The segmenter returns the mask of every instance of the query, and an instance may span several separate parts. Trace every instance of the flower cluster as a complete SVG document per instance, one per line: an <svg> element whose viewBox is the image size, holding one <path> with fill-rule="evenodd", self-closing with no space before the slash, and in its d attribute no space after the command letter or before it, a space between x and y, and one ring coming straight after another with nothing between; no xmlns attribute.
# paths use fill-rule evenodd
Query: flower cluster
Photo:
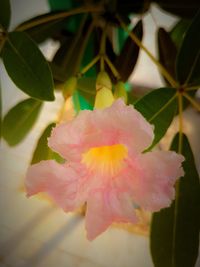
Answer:
<svg viewBox="0 0 200 267"><path fill-rule="evenodd" d="M134 210L135 204L146 210L154 212L170 205L175 194L174 185L177 179L184 174L181 165L184 157L171 151L154 151L142 153L151 144L154 137L153 130L153 126L148 123L142 115L131 106L126 106L120 98L114 102L111 106L104 109L91 111L87 110L81 111L76 118L69 122L58 125L53 130L49 142L49 146L67 160L64 164L59 164L52 160L44 161L31 166L28 170L25 182L27 192L29 196L42 192L47 192L54 201L66 211L72 211L86 203L86 227L88 240L91 240L107 229L112 222L128 222L137 223L137 217Z"/></svg>

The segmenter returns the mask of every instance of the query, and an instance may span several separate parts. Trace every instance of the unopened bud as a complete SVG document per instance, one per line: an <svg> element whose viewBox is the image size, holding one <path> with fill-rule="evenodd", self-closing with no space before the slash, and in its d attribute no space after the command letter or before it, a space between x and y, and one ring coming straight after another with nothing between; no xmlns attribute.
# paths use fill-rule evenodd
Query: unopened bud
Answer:
<svg viewBox="0 0 200 267"><path fill-rule="evenodd" d="M77 78L74 76L70 77L64 84L62 94L63 92L63 96L66 100L67 97L72 96L75 90L76 90L77 84Z"/></svg>
<svg viewBox="0 0 200 267"><path fill-rule="evenodd" d="M108 72L102 71L100 72L99 73L96 80L96 89L97 91L101 89L103 87L105 87L111 90L112 90L112 83L110 78L108 74L106 73Z"/></svg>
<svg viewBox="0 0 200 267"><path fill-rule="evenodd" d="M127 94L124 83L120 81L115 85L114 98L116 99L121 98L123 99L126 104L128 99Z"/></svg>
<svg viewBox="0 0 200 267"><path fill-rule="evenodd" d="M106 87L103 87L99 90L98 90L96 95L94 108L97 109L103 109L107 107L111 106L114 101L114 97L112 91Z"/></svg>

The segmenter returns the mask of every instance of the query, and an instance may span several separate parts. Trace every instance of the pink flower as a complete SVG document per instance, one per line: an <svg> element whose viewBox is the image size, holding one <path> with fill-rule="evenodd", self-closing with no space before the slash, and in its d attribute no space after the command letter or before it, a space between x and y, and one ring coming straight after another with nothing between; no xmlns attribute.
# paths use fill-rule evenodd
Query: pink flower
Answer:
<svg viewBox="0 0 200 267"><path fill-rule="evenodd" d="M154 136L153 132L153 128L145 119L142 115L131 106L126 106L122 100L116 100L112 106L101 110L88 111L90 110L81 111L77 117L72 121L59 125L53 129L49 142L49 146L56 151L66 159L66 163L59 164L52 160L43 161L30 167L28 171L25 183L28 196L41 192L47 192L54 201L66 211L72 211L87 202L86 219L87 238L91 240L107 229L112 222L128 222L137 223L137 218L134 209L134 205L138 205L144 209L151 211L157 211L170 205L175 194L174 185L177 178L183 175L181 164L184 159L182 156L170 151L157 151L142 153L152 142Z"/></svg>

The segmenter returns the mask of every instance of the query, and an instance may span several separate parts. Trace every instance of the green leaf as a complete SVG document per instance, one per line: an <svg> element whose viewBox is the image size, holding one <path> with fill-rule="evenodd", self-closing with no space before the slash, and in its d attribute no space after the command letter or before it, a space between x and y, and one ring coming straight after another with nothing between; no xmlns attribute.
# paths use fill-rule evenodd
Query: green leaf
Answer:
<svg viewBox="0 0 200 267"><path fill-rule="evenodd" d="M175 115L177 107L177 102L175 97L176 91L175 89L171 88L161 88L152 91L143 97L136 101L134 105L137 110L147 119L147 121L154 125L154 132L155 136L152 144L149 149L159 142L166 132L172 121Z"/></svg>
<svg viewBox="0 0 200 267"><path fill-rule="evenodd" d="M106 36L105 47L105 51L107 52L105 52L108 58L109 58L111 62L115 62L117 57L117 56L113 49L113 45L110 40L108 36ZM112 82L114 83L116 82L116 78L113 74L113 73L110 68L106 63L105 66L105 70L108 74ZM100 66L100 64L96 64L96 70L97 74L101 69ZM101 29L101 33L98 44L99 44L99 50L100 48L101 41L100 37L101 38L103 32Z"/></svg>
<svg viewBox="0 0 200 267"><path fill-rule="evenodd" d="M133 71L137 61L139 53L139 47L135 43L129 36L126 40L120 53L119 56L117 56L115 63L115 65L122 79L125 83ZM133 29L132 32L141 40L142 40L143 34L143 27L142 20L140 20Z"/></svg>
<svg viewBox="0 0 200 267"><path fill-rule="evenodd" d="M184 36L184 35L188 27L191 22L191 21L186 19L182 19L178 21L173 27L170 32L171 39L172 39L175 44L177 48L179 48L183 40Z"/></svg>
<svg viewBox="0 0 200 267"><path fill-rule="evenodd" d="M143 0L136 0L132 1L113 1L116 2L116 12L120 14L120 13L123 14L137 13L142 14L148 10L150 5L150 2L146 2Z"/></svg>
<svg viewBox="0 0 200 267"><path fill-rule="evenodd" d="M173 78L175 77L175 63L177 52L176 46L175 45L171 38L170 34L163 28L159 28L158 31L158 47L159 61L166 69ZM167 84L169 83L167 82L166 82Z"/></svg>
<svg viewBox="0 0 200 267"><path fill-rule="evenodd" d="M53 62L49 62L49 65L51 69L51 71L53 75L53 77L55 84L58 83L58 84L60 83L64 83L67 79L68 78L69 78L67 74L66 73L65 69L59 65Z"/></svg>
<svg viewBox="0 0 200 267"><path fill-rule="evenodd" d="M91 42L89 42L90 36L86 35L88 34L91 23L92 23L90 19L85 21L85 14L78 26L77 32L76 32L64 40L60 47L56 53L52 61L55 72L53 72L54 78L59 78L58 82L65 82L62 80L66 77L67 79L77 74L77 73L80 69L80 68L83 58L85 50L86 52L87 44ZM59 69L62 74L65 73L65 75L59 75L58 75L57 71L59 71Z"/></svg>
<svg viewBox="0 0 200 267"><path fill-rule="evenodd" d="M26 136L29 132L33 126L39 114L42 104L42 102L34 99L27 99L14 106L5 116L3 122L2 134L4 139L5 139L10 146L14 146L21 142Z"/></svg>
<svg viewBox="0 0 200 267"><path fill-rule="evenodd" d="M42 160L55 159L57 162L62 163L64 162L63 158L58 154L50 149L48 146L48 136L49 138L53 127L55 127L56 124L54 123L50 123L46 128L39 139L35 149L33 155L31 162L31 164L34 164L41 161Z"/></svg>
<svg viewBox="0 0 200 267"><path fill-rule="evenodd" d="M81 44L83 40L83 36L81 36L76 44L72 38L68 40L68 38L60 47L56 53L54 57L51 65L54 78L55 79L60 82L63 82L70 77L76 74L77 69L77 62L79 61L80 49L80 44Z"/></svg>
<svg viewBox="0 0 200 267"><path fill-rule="evenodd" d="M181 84L200 85L200 36L199 32L200 26L200 11L199 11L193 20L191 24L186 32L181 46L177 57L176 70L177 74L177 78L180 83Z"/></svg>
<svg viewBox="0 0 200 267"><path fill-rule="evenodd" d="M53 37L53 38L58 36L61 33L62 27L63 29L66 24L66 20L69 18L63 18L55 20L45 22L41 24L30 27L27 30L25 25L36 24L38 21L47 19L48 21L48 18L55 15L59 15L60 11L58 12L59 11L55 12L52 12L40 15L30 19L24 22L17 26L16 30L26 28L24 30L31 38L32 39L38 43L40 43L44 41L48 38Z"/></svg>
<svg viewBox="0 0 200 267"><path fill-rule="evenodd" d="M4 46L3 51L3 61L6 69L10 77L16 85L19 88L30 96L41 100L52 101L54 100L53 89L54 86L51 72L48 64L43 55L39 49L36 45L28 36L28 35L22 32L12 32L8 34L7 40Z"/></svg>
<svg viewBox="0 0 200 267"><path fill-rule="evenodd" d="M198 253L200 222L200 186L198 173L196 169L193 154L186 136L184 134L183 141L182 154L186 157L183 166L185 173L184 177L180 178L177 184L176 199L169 208L164 209L154 214L152 219L151 230L151 251L154 264L155 267L194 267L198 254ZM174 139L172 145L172 150L178 151L178 133Z"/></svg>
<svg viewBox="0 0 200 267"><path fill-rule="evenodd" d="M0 26L4 26L2 27L7 30L9 26L10 22L11 13L10 2L9 0L1 0L0 3Z"/></svg>
<svg viewBox="0 0 200 267"><path fill-rule="evenodd" d="M162 9L163 9L166 11L176 15L183 18L193 18L196 12L199 8L199 1L197 0L189 0L191 1L185 0L154 0L154 2L158 3Z"/></svg>

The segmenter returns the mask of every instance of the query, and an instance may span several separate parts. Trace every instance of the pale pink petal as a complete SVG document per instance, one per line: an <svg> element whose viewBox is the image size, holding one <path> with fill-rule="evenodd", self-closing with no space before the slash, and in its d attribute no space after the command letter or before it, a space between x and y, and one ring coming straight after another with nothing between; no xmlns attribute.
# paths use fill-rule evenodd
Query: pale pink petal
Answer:
<svg viewBox="0 0 200 267"><path fill-rule="evenodd" d="M170 205L173 198L174 200L175 192L174 185L177 179L181 177L184 173L181 164L184 161L184 157L174 152L170 151L155 151L141 154L139 158L132 162L132 164L130 172L133 176L133 183L132 188L134 196L134 201L143 208L152 211L157 211L161 209Z"/></svg>
<svg viewBox="0 0 200 267"><path fill-rule="evenodd" d="M89 239L91 240L107 229L112 222L130 222L135 223L137 219L134 210L134 205L138 205L150 211L157 211L170 205L175 193L174 189L174 185L177 179L184 174L181 165L184 158L174 152L166 152L156 151L143 154L141 152L149 146L153 139L153 126L149 124L141 114L134 109L132 105L126 106L122 100L116 100L112 106L103 110L85 111L81 111L74 120L64 124L59 125L53 129L49 142L49 146L60 154L68 161L61 165L51 160L47 161L43 161L30 167L27 174L26 181L26 188L29 196L41 192L46 192L54 199L57 204L67 211L71 211L87 202L86 221L86 227ZM109 148L97 149L94 154L88 149L103 146L111 146L120 144L126 153L121 152L113 153L109 154ZM117 159L115 155L122 156L122 158Z"/></svg>
<svg viewBox="0 0 200 267"><path fill-rule="evenodd" d="M92 112L88 110L85 110L80 112L78 116L76 118L69 122L58 125L52 130L51 136L48 141L48 145L55 151L62 155L65 159L70 160L76 161L80 160L81 154L81 152L83 149L82 145L84 136L89 132L90 132L90 126L89 119Z"/></svg>
<svg viewBox="0 0 200 267"><path fill-rule="evenodd" d="M136 153L141 152L151 144L153 139L153 126L149 124L141 114L134 109L132 105L126 106L123 101L119 99L110 107L103 110L85 111L81 111L74 120L68 123L62 124L53 129L51 136L49 139L49 146L54 150L61 154L65 159L77 162L81 160L81 154L85 151L92 147L111 145L116 144L125 144Z"/></svg>
<svg viewBox="0 0 200 267"><path fill-rule="evenodd" d="M129 222L136 223L137 219L134 212L134 208L131 200L129 196L124 192L118 192L117 190L106 188L95 190L89 196L87 201L86 224L87 236L89 240L92 240L107 229L113 222L125 222L125 223Z"/></svg>
<svg viewBox="0 0 200 267"><path fill-rule="evenodd" d="M66 211L70 211L75 209L85 202L82 198L82 201L77 194L77 189L79 177L77 173L69 166L59 164L52 160L42 161L29 167L26 178L25 183L26 190L29 197L30 196L36 194L40 192L45 192L60 206Z"/></svg>
<svg viewBox="0 0 200 267"><path fill-rule="evenodd" d="M117 144L125 144L131 149L136 152L141 152L151 144L153 139L153 126L149 124L146 120L138 111L134 109L132 105L126 106L123 100L119 99L120 100L115 101L112 106L107 108L103 110L95 110L90 118L92 122L93 127L95 131L91 132L85 137L85 141L92 146L110 145Z"/></svg>

